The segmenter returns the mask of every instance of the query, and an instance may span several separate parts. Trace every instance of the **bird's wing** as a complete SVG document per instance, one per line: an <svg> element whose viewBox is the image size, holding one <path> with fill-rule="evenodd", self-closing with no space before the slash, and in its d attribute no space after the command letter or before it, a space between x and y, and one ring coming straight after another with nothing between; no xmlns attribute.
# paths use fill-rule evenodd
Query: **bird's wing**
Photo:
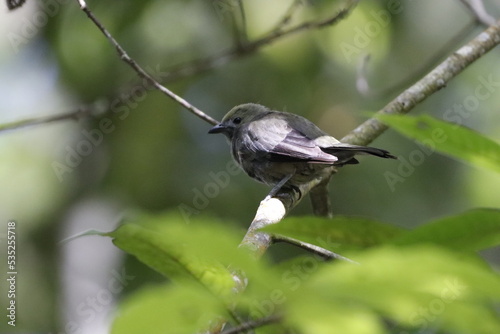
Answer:
<svg viewBox="0 0 500 334"><path fill-rule="evenodd" d="M313 139L309 138L301 132L293 128L283 119L276 118L271 120L264 119L253 122L249 125L247 134L248 136L249 149L257 155L264 154L269 161L284 162L302 162L325 163L334 163L339 159L335 156L325 152L315 143Z"/></svg>

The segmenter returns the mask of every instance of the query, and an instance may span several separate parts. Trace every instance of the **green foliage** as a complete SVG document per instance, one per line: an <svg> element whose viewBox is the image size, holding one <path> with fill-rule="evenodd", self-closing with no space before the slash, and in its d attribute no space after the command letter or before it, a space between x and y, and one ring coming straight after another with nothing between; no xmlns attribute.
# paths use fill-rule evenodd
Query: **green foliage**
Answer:
<svg viewBox="0 0 500 334"><path fill-rule="evenodd" d="M454 333L488 334L500 332L500 316L494 306L500 303L500 276L481 260L475 252L500 245L500 209L474 209L464 213L434 220L412 230L407 230L367 218L340 216L330 219L314 217L293 217L263 228L262 232L302 240L355 259L359 265L344 261L326 262L317 256L301 256L273 266L263 259L256 261L243 249L238 248L242 235L215 220L199 219L186 224L178 214L139 217L108 234L116 245L175 282L145 289L130 297L123 305L113 327L113 333L193 333L215 328L226 322L236 327L248 318L258 321L269 316L277 316L278 322L256 330L259 334L290 331L308 334L373 334L433 331L444 331ZM378 117L402 133L425 144L428 149L445 153L482 167L500 171L500 145L470 130L425 116L417 117L382 115Z"/></svg>
<svg viewBox="0 0 500 334"><path fill-rule="evenodd" d="M461 333L494 333L500 331L500 320L494 316L490 302L500 300L500 277L488 269L483 268L472 261L466 261L455 253L434 246L416 246L402 249L394 247L382 247L367 251L356 255L361 265L354 265L344 262L322 267L290 300L288 322L305 333L386 333L383 324L383 318L388 318L402 328L423 330L434 327ZM473 321L464 321L472 316L476 316Z"/></svg>
<svg viewBox="0 0 500 334"><path fill-rule="evenodd" d="M235 283L233 270L241 270L245 272L246 277L253 280L253 289L261 289L261 293L267 293L267 286L272 283L265 263L257 261L242 249L238 249L238 245L241 239L241 234L235 232L228 227L207 219L201 220L191 220L189 224L185 223L180 214L174 213L159 215L145 215L137 218L132 222L126 223L107 235L113 238L113 243L123 250L137 257L139 260L173 281L195 283L200 284L216 295L222 298L227 298L234 295L234 290L240 288L241 284Z"/></svg>
<svg viewBox="0 0 500 334"><path fill-rule="evenodd" d="M135 256L141 261L162 274L174 280L192 280L201 283L211 290L216 291L221 294L229 294L234 285L230 272L218 263L200 257L201 254L187 247L184 240L190 240L179 235L178 226L153 220L149 221L146 219L144 226L133 224L126 224L120 227L115 231L108 235L114 238L113 242L120 248Z"/></svg>
<svg viewBox="0 0 500 334"><path fill-rule="evenodd" d="M439 245L459 251L477 251L496 246L500 244L500 210L496 209L475 209L456 216L442 218L424 225L416 229L401 235L394 240L394 244L401 245L409 245L421 243L430 243Z"/></svg>
<svg viewBox="0 0 500 334"><path fill-rule="evenodd" d="M498 233L500 214L497 210L479 209L455 216L434 221L412 231L406 231L383 223L361 218L338 217L334 219L299 217L285 220L272 227L267 227L264 231L313 240L329 240L351 250L343 255L356 259L359 265L341 261L328 263L315 256L299 257L277 266L262 260L256 261L237 245L242 236L219 222L207 219L185 224L177 213L139 217L108 234L116 245L175 282L140 290L123 303L113 326L113 333L194 333L216 327L227 320L235 326L248 317L257 320L272 315L280 315L283 329L277 323L267 328L258 329L258 333L282 332L288 328L304 333L390 333L391 328L420 331L434 328L459 333L500 333L500 321L492 305L500 301L500 276L475 258L474 251L500 244ZM233 278L241 282L248 280L249 285L235 284Z"/></svg>
<svg viewBox="0 0 500 334"><path fill-rule="evenodd" d="M139 333L162 334L187 334L200 332L218 319L221 315L225 315L224 308L216 298L198 285L187 284L179 285L168 285L149 287L143 289L134 295L121 306L120 312L113 325L112 333L126 334Z"/></svg>
<svg viewBox="0 0 500 334"><path fill-rule="evenodd" d="M407 231L388 224L364 218L343 216L338 216L330 219L315 217L298 217L288 218L279 223L265 227L263 231L274 234L298 239L315 244L332 251L367 248L388 243L398 245L411 245L423 243L428 243L438 245L456 250L467 251L477 251L496 246L500 244L500 210L494 209L476 209L455 216L434 220L411 231Z"/></svg>
<svg viewBox="0 0 500 334"><path fill-rule="evenodd" d="M500 145L492 140L474 131L459 125L438 120L428 115L413 116L401 115L376 114L375 117L387 124L402 134L423 143L430 151L436 151L447 154L458 159L466 161L475 166L483 167L500 173Z"/></svg>

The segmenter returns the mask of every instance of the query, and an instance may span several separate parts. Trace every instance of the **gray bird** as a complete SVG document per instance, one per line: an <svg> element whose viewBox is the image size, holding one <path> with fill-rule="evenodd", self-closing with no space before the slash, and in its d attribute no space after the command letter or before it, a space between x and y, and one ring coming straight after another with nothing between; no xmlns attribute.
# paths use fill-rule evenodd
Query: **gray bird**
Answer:
<svg viewBox="0 0 500 334"><path fill-rule="evenodd" d="M382 149L352 145L341 142L324 132L310 121L301 116L286 112L275 111L258 104L249 103L237 106L230 110L224 117L221 123L210 129L208 133L223 133L229 140L233 158L250 177L273 187L269 195L271 197L277 193L282 187L293 187L310 181L319 176L332 166L342 166L346 164L355 164L359 162L353 157L357 154L369 154L384 158L397 159L387 151Z"/></svg>

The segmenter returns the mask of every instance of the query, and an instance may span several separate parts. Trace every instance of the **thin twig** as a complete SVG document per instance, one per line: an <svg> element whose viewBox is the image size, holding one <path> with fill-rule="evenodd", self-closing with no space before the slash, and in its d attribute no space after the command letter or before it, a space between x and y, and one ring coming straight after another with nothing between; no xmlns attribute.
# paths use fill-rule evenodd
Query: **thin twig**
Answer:
<svg viewBox="0 0 500 334"><path fill-rule="evenodd" d="M411 110L419 103L423 101L434 93L446 86L448 82L487 52L492 49L500 43L500 26L498 22L497 24L491 26L451 55L444 61L420 80L397 97L377 113L402 114L408 113ZM343 142L358 145L367 145L383 133L389 127L374 118L371 118L363 123L340 140Z"/></svg>
<svg viewBox="0 0 500 334"><path fill-rule="evenodd" d="M237 46L240 46L246 43L248 39L247 30L247 26L246 15L244 7L242 0L238 0L238 4L240 20L240 26L236 25L238 31L236 32L237 38ZM235 16L235 21L237 20Z"/></svg>
<svg viewBox="0 0 500 334"><path fill-rule="evenodd" d="M359 0L350 0L344 8L340 10L330 17L317 21L312 20L304 22L288 29L281 29L279 25L267 34L260 38L242 45L237 45L218 54L201 59L175 66L169 71L162 82L171 82L186 77L195 75L224 65L236 59L252 54L261 48L270 44L280 39L297 33L314 29L321 29L336 24L352 12Z"/></svg>
<svg viewBox="0 0 500 334"><path fill-rule="evenodd" d="M371 89L369 83L367 79L367 72L368 64L371 58L370 54L367 54L362 57L358 63L357 67L356 88L359 93L364 96L368 96L371 95Z"/></svg>
<svg viewBox="0 0 500 334"><path fill-rule="evenodd" d="M128 64L138 75L152 85L157 89L178 103L198 117L211 124L215 125L219 123L211 117L192 105L187 101L174 93L162 85L150 75L136 62L130 57L122 47L93 14L87 6L85 0L76 0L79 4L81 9L106 37L115 48L121 60Z"/></svg>
<svg viewBox="0 0 500 334"><path fill-rule="evenodd" d="M337 23L346 17L352 11L359 1L360 0L350 0L346 6L338 11L336 14L331 17L322 20L316 21L308 21L286 30L278 30L273 32L262 38L251 43L251 47L254 48L259 47L263 45L268 44L284 36L293 34L307 30L323 28Z"/></svg>
<svg viewBox="0 0 500 334"><path fill-rule="evenodd" d="M288 24L289 24L292 18L296 11L302 4L302 0L295 0L290 6L285 13L281 19L272 30L272 32L275 32L281 30Z"/></svg>
<svg viewBox="0 0 500 334"><path fill-rule="evenodd" d="M486 26L490 25L495 24L496 19L487 12L484 6L484 4L482 0L460 0L461 3L464 4L474 17L476 21Z"/></svg>
<svg viewBox="0 0 500 334"><path fill-rule="evenodd" d="M341 11L330 18L320 21L312 21L304 23L286 30L282 29L291 17L292 9L297 7L302 3L298 0L292 4L285 16L270 33L261 38L249 43L245 43L245 39L241 40L241 45L236 45L233 49L227 50L217 55L213 56L186 64L177 66L162 76L161 83L166 83L174 81L183 77L194 75L223 65L235 59L259 50L260 48L288 35L316 27L321 28L333 24L349 13L356 6L357 1L351 1L349 5ZM81 8L86 14L96 25L116 49L121 59L134 69L140 77L145 79L151 85L179 103L194 114L211 124L217 124L218 122L166 88L139 66L134 60L129 57L125 51L106 29L96 18L86 5L85 0L77 0ZM0 126L0 131L10 130L23 127L77 118L86 115L80 110L53 116L45 116L37 118L31 118L4 124ZM240 8L240 14L244 20L242 24L246 27L244 8Z"/></svg>
<svg viewBox="0 0 500 334"><path fill-rule="evenodd" d="M249 321L238 326L224 331L219 334L234 334L243 333L249 330L259 328L269 324L276 323L280 321L281 320L281 316L277 315L272 315L267 317L255 320Z"/></svg>
<svg viewBox="0 0 500 334"><path fill-rule="evenodd" d="M321 257L326 260L341 260L349 262L355 264L359 264L359 263L341 255L335 253L323 248L316 245L305 242L292 238L286 236L278 235L273 235L272 238L273 242L277 243L278 242L282 242L290 244L296 246Z"/></svg>
<svg viewBox="0 0 500 334"><path fill-rule="evenodd" d="M448 41L441 45L439 50L432 55L424 64L401 80L393 84L378 91L370 90L365 96L369 95L371 97L389 96L400 90L403 87L410 85L423 76L453 50L463 44L464 40L464 36L468 36L477 26L477 22L473 20L467 24ZM370 87L369 82L367 87Z"/></svg>
<svg viewBox="0 0 500 334"><path fill-rule="evenodd" d="M0 125L0 132L26 127L54 122L64 120L77 120L92 113L90 109L83 107L75 111L54 115L38 117L34 118L29 118L21 120L8 123L4 123Z"/></svg>

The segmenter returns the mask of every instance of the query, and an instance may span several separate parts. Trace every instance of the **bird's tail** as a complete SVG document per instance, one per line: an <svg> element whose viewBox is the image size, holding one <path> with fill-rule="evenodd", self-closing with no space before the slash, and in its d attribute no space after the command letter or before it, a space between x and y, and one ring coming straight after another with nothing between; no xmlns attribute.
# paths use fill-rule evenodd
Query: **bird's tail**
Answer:
<svg viewBox="0 0 500 334"><path fill-rule="evenodd" d="M343 156L346 158L352 157L356 154L368 154L376 156L383 158L397 159L397 157L393 155L386 150L372 147L368 147L341 143L339 145L324 148L320 148L325 152L334 155L340 158L341 161Z"/></svg>

